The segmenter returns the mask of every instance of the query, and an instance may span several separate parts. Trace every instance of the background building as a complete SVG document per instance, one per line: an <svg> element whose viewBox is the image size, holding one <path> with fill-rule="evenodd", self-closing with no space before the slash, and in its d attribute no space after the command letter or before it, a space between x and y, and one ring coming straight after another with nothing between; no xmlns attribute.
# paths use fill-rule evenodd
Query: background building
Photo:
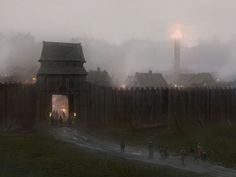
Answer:
<svg viewBox="0 0 236 177"><path fill-rule="evenodd" d="M166 76L166 80L168 81L169 85L177 87L210 87L218 85L216 80L212 75L211 73L187 73L185 74L179 74L178 78L176 79L175 77L171 76Z"/></svg>
<svg viewBox="0 0 236 177"><path fill-rule="evenodd" d="M127 87L168 87L168 85L166 81L162 75L163 74L158 73L154 73L151 71L147 72L149 73L137 73L133 76L129 76L127 80Z"/></svg>
<svg viewBox="0 0 236 177"><path fill-rule="evenodd" d="M90 83L96 84L97 85L111 87L112 85L112 80L107 71L103 70L105 71L101 71L101 70L98 66L97 70L93 70L89 71L87 77L87 81Z"/></svg>

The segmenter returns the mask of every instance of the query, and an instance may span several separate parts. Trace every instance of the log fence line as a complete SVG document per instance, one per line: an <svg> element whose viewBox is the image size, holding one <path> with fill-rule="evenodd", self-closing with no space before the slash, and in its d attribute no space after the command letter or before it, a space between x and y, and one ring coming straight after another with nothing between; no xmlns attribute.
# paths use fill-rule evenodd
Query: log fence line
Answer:
<svg viewBox="0 0 236 177"><path fill-rule="evenodd" d="M158 125L167 124L174 121L185 120L190 120L200 124L222 122L231 124L236 122L236 88L135 88L123 89L97 86L92 84L86 84L85 88L82 89L76 93L78 95L73 99L77 104L75 110L78 111L78 115L84 117L81 119L86 120L86 125L117 125L121 124L140 125ZM35 124L38 111L37 110L37 105L40 98L37 93L36 85L27 85L16 83L0 83L0 128L9 129L16 125L31 126ZM48 98L47 102L51 100ZM44 105L51 105L49 103ZM47 107L45 110L49 110Z"/></svg>

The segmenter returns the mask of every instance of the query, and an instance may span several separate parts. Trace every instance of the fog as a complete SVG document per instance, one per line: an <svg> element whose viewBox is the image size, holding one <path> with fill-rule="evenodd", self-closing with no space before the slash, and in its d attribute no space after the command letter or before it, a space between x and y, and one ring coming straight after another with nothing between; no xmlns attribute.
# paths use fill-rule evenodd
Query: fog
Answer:
<svg viewBox="0 0 236 177"><path fill-rule="evenodd" d="M95 69L99 67L108 71L113 78L122 80L128 75L138 72L144 72L151 70L158 72L168 73L173 67L173 42L170 38L171 31L176 24L180 26L183 33L181 59L181 66L183 71L188 72L208 72L219 73L222 78L227 79L234 79L236 72L234 68L236 61L236 55L235 51L236 43L235 33L236 29L236 24L232 23L236 14L235 8L236 0L177 0L118 0L49 0L45 1L33 0L0 0L0 75L10 75L20 73L24 73L22 77L30 77L37 72L38 64L43 41L81 42L83 47L87 63L85 65L87 70Z"/></svg>
<svg viewBox="0 0 236 177"><path fill-rule="evenodd" d="M60 38L66 39L78 36L86 36L114 43L121 43L132 38L138 38L156 40L160 40L167 39L170 35L170 29L176 22L182 25L186 42L191 44L201 39L210 39L215 36L224 40L230 38L235 34L236 28L236 24L232 23L236 14L235 8L236 4L235 0L154 0L71 0L67 1L63 0L0 0L0 31L5 32L15 32L26 33L31 32L37 39L44 40L48 39L53 40Z"/></svg>
<svg viewBox="0 0 236 177"><path fill-rule="evenodd" d="M85 66L87 70L93 70L99 67L108 71L111 76L115 79L119 79L123 80L127 75L130 75L136 72L146 72L151 69L152 71L166 73L172 70L173 66L173 41L159 41L139 39L134 39L128 40L120 44L112 44L105 41L89 38L82 37L70 39L66 42L81 42L83 47L86 62ZM182 44L182 50L181 67L184 72L205 72L218 73L225 79L233 79L236 75L236 71L234 67L236 64L236 54L235 50L236 46L236 39L232 39L224 42L215 38L205 41L199 41L195 46L189 46L186 44ZM17 73L21 73L27 79L36 73L39 65L38 61L40 57L42 46L42 41L37 41L34 36L27 34L5 35L1 33L0 40L0 70L2 75L11 75Z"/></svg>

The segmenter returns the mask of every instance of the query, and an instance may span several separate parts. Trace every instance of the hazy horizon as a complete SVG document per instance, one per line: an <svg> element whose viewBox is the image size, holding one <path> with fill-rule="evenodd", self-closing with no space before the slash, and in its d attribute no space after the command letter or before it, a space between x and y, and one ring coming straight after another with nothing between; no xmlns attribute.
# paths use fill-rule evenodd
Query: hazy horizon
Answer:
<svg viewBox="0 0 236 177"><path fill-rule="evenodd" d="M149 70L158 71L170 71L173 66L173 44L170 36L174 28L178 26L181 30L183 34L182 44L181 63L183 69L192 72L217 72L224 78L232 78L236 76L236 72L234 67L236 64L236 54L234 49L236 48L236 24L232 23L233 18L236 14L235 7L236 1L232 0L223 1L207 0L180 0L176 1L172 0L159 1L155 0L92 0L49 0L45 1L33 0L0 0L0 72L6 72L10 67L17 66L30 68L38 64L37 61L40 56L41 44L42 40L51 41L71 42L73 38L77 42L82 42L87 63L85 65L87 69L94 69L98 66L106 70L114 76L118 77L122 77L135 72L144 72ZM19 40L19 33L22 34Z"/></svg>

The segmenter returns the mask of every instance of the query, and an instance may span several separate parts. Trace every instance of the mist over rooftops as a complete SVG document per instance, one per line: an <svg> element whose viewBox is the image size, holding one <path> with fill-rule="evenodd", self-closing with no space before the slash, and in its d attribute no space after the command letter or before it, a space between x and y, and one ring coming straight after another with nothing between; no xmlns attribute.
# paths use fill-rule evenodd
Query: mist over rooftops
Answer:
<svg viewBox="0 0 236 177"><path fill-rule="evenodd" d="M128 41L119 45L114 45L102 40L81 37L76 40L72 40L68 39L68 42L79 44L80 42L83 49L84 55L83 55L86 61L85 67L88 71L99 66L104 70L106 70L116 83L119 81L120 85L124 82L128 75L134 75L135 72L145 72L149 70L167 75L173 66L173 43L169 41L162 41L164 42L138 39ZM205 72L212 73L218 73L221 81L225 79L232 80L236 78L236 72L235 68L236 62L235 58L236 54L235 50L236 46L236 38L228 41L215 40L203 41L192 47L183 44L182 49L182 60L181 65L182 71L185 71L189 73L201 73ZM17 76L21 73L25 76L29 75L30 77L36 74L39 67L38 58L39 60L42 48L42 42L35 40L34 36L29 34L25 34L7 35L3 33L0 36L0 75L15 75L15 68L21 68L21 72L17 69ZM82 53L78 53L79 57Z"/></svg>

